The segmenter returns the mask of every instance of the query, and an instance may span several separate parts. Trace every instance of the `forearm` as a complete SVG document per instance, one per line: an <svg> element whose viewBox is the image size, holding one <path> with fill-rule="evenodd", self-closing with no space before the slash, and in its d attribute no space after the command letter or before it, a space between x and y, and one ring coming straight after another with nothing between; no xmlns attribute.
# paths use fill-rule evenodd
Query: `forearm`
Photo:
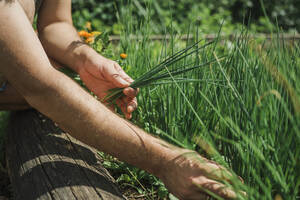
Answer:
<svg viewBox="0 0 300 200"><path fill-rule="evenodd" d="M37 24L39 35L40 40L48 56L60 63L65 65L69 67L78 72L78 67L84 59L81 58L81 48L88 48L88 46L83 43L77 33L77 32L73 26L71 11L71 0L66 0L64 1L44 1L43 5L39 14ZM52 12L55 11L55 14Z"/></svg>
<svg viewBox="0 0 300 200"><path fill-rule="evenodd" d="M173 147L147 134L127 121L114 114L102 104L80 88L72 81L66 80L65 76L61 74L57 74L57 82L60 86L41 97L34 99L36 107L44 108L42 112L58 123L62 128L68 132L74 137L94 147L99 150L110 154L122 160L146 170L160 177L160 170L163 163L173 159L172 154L168 153L174 150ZM48 106L50 103L51 107Z"/></svg>
<svg viewBox="0 0 300 200"><path fill-rule="evenodd" d="M105 152L117 157L124 161L142 168L159 176L159 169L163 163L172 158L172 147L156 139L117 116L81 88L73 81L52 67L39 41L26 18L25 14L18 3L6 4L0 1L0 28L8 30L6 31L13 34L6 34L0 31L0 71L5 75L8 80L26 99L30 105L46 115L56 122L74 137Z"/></svg>
<svg viewBox="0 0 300 200"><path fill-rule="evenodd" d="M74 70L74 71L78 72L77 65L78 67L78 62L82 62L81 53L80 53L82 48L90 48L82 42L75 29L70 23L66 22L55 22L45 26L41 26L39 29L39 37L42 44L48 56L62 64L67 66Z"/></svg>

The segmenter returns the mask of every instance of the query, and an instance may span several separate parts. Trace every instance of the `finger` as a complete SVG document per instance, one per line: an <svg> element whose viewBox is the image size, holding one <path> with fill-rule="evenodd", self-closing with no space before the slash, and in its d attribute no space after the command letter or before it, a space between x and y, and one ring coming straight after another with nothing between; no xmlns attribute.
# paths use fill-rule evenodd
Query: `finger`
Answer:
<svg viewBox="0 0 300 200"><path fill-rule="evenodd" d="M226 181L231 182L233 180L233 176L228 170L221 166L217 165L209 165L210 170L208 172L207 176L213 179L218 180Z"/></svg>
<svg viewBox="0 0 300 200"><path fill-rule="evenodd" d="M127 104L127 112L130 113L131 113L136 110L137 106L137 99L135 98L131 99Z"/></svg>
<svg viewBox="0 0 300 200"><path fill-rule="evenodd" d="M133 98L137 96L139 90L138 89L134 89L130 87L128 87L124 89L123 92L125 95L130 97Z"/></svg>
<svg viewBox="0 0 300 200"><path fill-rule="evenodd" d="M121 77L130 83L132 83L134 80L127 74L125 72L118 63L114 63L114 66L115 68L119 73Z"/></svg>
<svg viewBox="0 0 300 200"><path fill-rule="evenodd" d="M232 174L224 167L214 162L201 157L201 160L198 160L199 167L203 170L206 176L212 179L222 181L226 181L231 182L233 179L234 178Z"/></svg>
<svg viewBox="0 0 300 200"><path fill-rule="evenodd" d="M113 66L109 67L106 67L104 70L104 77L112 83L117 87L122 88L128 87L130 84L130 83L121 77L120 73L116 69L113 64Z"/></svg>
<svg viewBox="0 0 300 200"><path fill-rule="evenodd" d="M125 115L126 119L130 120L132 118L132 114L130 113L128 113Z"/></svg>
<svg viewBox="0 0 300 200"><path fill-rule="evenodd" d="M113 103L106 101L104 101L100 100L101 103L106 107L113 112L115 112L115 107Z"/></svg>
<svg viewBox="0 0 300 200"><path fill-rule="evenodd" d="M123 113L124 113L125 110L126 112L125 102L121 99L117 99L116 102L117 106L120 108Z"/></svg>
<svg viewBox="0 0 300 200"><path fill-rule="evenodd" d="M126 105L126 109L127 113L132 113L135 109L136 111L137 105L137 100L136 98L132 98L127 96L123 96L125 97L122 97L122 101L124 102L124 105Z"/></svg>
<svg viewBox="0 0 300 200"><path fill-rule="evenodd" d="M237 197L236 193L225 185L214 180L209 179L201 177L202 178L194 179L193 181L194 185L198 187L201 192L204 192L210 195L211 196L217 195L217 196L228 199L234 199Z"/></svg>
<svg viewBox="0 0 300 200"><path fill-rule="evenodd" d="M132 116L131 113L129 113L127 112L127 108L126 104L127 105L124 99L118 99L116 102L117 104L120 108L126 119L131 119Z"/></svg>

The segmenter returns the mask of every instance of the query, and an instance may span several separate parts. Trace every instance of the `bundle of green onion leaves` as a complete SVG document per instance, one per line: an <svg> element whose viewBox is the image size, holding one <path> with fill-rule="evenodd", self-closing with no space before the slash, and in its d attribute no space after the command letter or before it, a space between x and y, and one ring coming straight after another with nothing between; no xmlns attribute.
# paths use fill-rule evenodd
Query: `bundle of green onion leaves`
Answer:
<svg viewBox="0 0 300 200"><path fill-rule="evenodd" d="M198 81L196 80L192 80L188 78L176 78L176 76L183 74L192 70L206 66L218 60L214 59L202 63L197 62L181 65L174 65L175 63L180 61L189 56L194 55L198 56L199 52L209 46L215 43L215 41L211 41L204 44L200 46L199 43L204 40L199 40L193 44L177 52L165 59L154 67L153 67L135 80L135 81L131 83L130 87L135 89L149 86L154 85L165 84L169 84L175 81L180 83L185 82ZM102 99L102 102L110 103L111 104L115 104L115 101L124 95L123 88L114 88L109 90L107 95Z"/></svg>

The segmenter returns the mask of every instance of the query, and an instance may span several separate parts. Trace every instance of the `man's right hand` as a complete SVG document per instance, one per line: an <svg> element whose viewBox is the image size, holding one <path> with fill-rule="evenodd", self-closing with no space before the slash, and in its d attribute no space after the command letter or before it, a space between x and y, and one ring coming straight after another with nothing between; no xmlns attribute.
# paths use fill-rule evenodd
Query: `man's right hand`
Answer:
<svg viewBox="0 0 300 200"><path fill-rule="evenodd" d="M228 181L232 175L223 167L212 161L206 159L195 152L181 149L177 150L177 154L174 158L167 163L161 171L162 175L160 177L165 184L169 191L176 196L181 200L193 200L206 199L210 196L204 191L209 191L223 198L228 199L233 199L237 196L234 191L230 189L219 181Z"/></svg>

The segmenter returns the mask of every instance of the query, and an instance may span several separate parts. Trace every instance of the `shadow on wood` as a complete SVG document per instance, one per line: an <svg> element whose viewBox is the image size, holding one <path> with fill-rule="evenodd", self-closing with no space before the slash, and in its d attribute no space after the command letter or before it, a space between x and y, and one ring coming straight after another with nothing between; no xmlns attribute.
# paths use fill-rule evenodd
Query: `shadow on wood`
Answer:
<svg viewBox="0 0 300 200"><path fill-rule="evenodd" d="M6 152L7 164L14 193L14 198L18 200L46 199L125 199L119 191L113 179L97 158L97 151L66 134L56 126L53 122L32 109L27 111L17 112L12 114L8 128L6 147Z"/></svg>

